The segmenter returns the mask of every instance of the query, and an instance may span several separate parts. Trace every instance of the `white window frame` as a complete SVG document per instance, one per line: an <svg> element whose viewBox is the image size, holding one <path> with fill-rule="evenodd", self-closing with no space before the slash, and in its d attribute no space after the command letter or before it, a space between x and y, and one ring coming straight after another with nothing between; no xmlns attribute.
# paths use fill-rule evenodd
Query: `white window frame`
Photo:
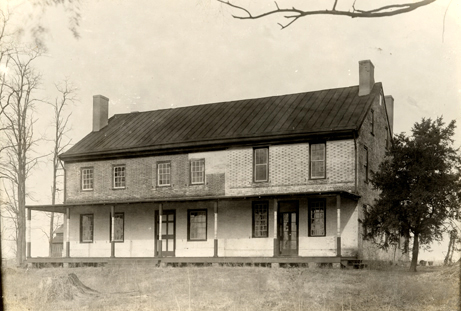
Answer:
<svg viewBox="0 0 461 311"><path fill-rule="evenodd" d="M193 159L191 160L190 161L190 182L192 185L203 184L205 183L205 159ZM195 176L194 175L194 174L199 174ZM195 177L200 177L196 179L195 178Z"/></svg>
<svg viewBox="0 0 461 311"><path fill-rule="evenodd" d="M126 165L122 164L124 165L114 165L112 168L112 177L113 189L125 189L126 187ZM118 169L120 169L119 173ZM119 174L122 173L124 174Z"/></svg>
<svg viewBox="0 0 461 311"><path fill-rule="evenodd" d="M253 178L254 182L268 182L269 178L269 148L267 147L262 147L260 148L254 148L253 151ZM257 152L261 150L264 150L266 156L265 161L266 159L265 163L257 163ZM265 167L265 179L257 179L257 169L260 167Z"/></svg>
<svg viewBox="0 0 461 311"><path fill-rule="evenodd" d="M326 177L326 143L311 143L309 147L310 154L309 165L309 171L310 179L325 179ZM319 160L314 160L312 155L314 146L318 146L320 145L324 146L323 147L323 159ZM313 169L314 163L320 163L318 162L323 162L323 174L322 176L313 174L314 170Z"/></svg>
<svg viewBox="0 0 461 311"><path fill-rule="evenodd" d="M90 191L94 190L94 168L92 167L85 167L81 168L81 190L84 191ZM91 187L88 186L90 183Z"/></svg>
<svg viewBox="0 0 461 311"><path fill-rule="evenodd" d="M157 169L156 167L157 173L157 186L160 187L167 187L171 186L171 162L169 161L163 161L161 162L157 162ZM166 178L164 179L163 178L163 176L168 176L168 183L163 183L160 183L164 180L166 182ZM168 171L166 172L160 172L161 169L165 169ZM163 167L165 165L168 167Z"/></svg>

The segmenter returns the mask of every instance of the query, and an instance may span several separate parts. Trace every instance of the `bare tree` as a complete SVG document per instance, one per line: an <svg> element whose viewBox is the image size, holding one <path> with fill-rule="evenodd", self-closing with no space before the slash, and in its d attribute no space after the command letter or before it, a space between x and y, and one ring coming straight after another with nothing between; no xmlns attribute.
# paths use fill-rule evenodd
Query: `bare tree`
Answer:
<svg viewBox="0 0 461 311"><path fill-rule="evenodd" d="M290 22L283 24L279 23L282 29L286 28L299 19L307 16L318 15L343 16L354 18L375 18L386 17L403 14L413 11L436 1L437 0L423 0L407 3L399 3L381 6L377 6L369 9L360 9L356 7L356 1L350 1L345 5L344 9L339 9L340 5L339 1L335 0L321 9L311 9L297 8L293 6L286 8L281 8L275 0L274 3L274 10L266 10L261 13L255 14L251 13L249 9L228 0L216 0L239 11L243 15L232 15L235 19L250 20L263 18L272 15L281 15Z"/></svg>
<svg viewBox="0 0 461 311"><path fill-rule="evenodd" d="M7 27L10 17L9 12L5 12L2 10L0 10L0 117L4 112L9 103L6 97L5 86L7 70L8 67L9 55L13 49L13 45L12 34L8 32ZM0 127L0 131L3 129ZM1 146L0 149L1 152Z"/></svg>
<svg viewBox="0 0 461 311"><path fill-rule="evenodd" d="M37 51L21 52L16 49L8 54L8 73L3 83L5 98L5 109L2 116L2 123L4 124L2 134L4 140L3 145L2 156L0 164L0 177L9 181L14 190L15 205L17 224L16 258L19 265L24 263L26 250L25 229L26 180L30 173L32 168L36 165L38 157L31 157L32 148L36 142L33 129L34 122L33 115L34 106L38 101L35 96L40 80L40 75L33 70L32 63L41 54Z"/></svg>
<svg viewBox="0 0 461 311"><path fill-rule="evenodd" d="M67 79L60 85L54 85L61 96L55 98L55 101L51 104L54 110L54 131L52 161L53 166L52 169L53 174L52 187L52 205L55 205L56 201L56 195L58 191L57 185L58 171L61 165L60 161L58 156L70 145L71 141L70 139L66 139L66 133L69 129L68 124L71 113L66 113L65 108L77 100L75 97L76 89ZM49 255L52 256L52 242L54 234L59 225L54 223L55 219L55 215L53 211L50 215L50 222L48 238L49 240Z"/></svg>

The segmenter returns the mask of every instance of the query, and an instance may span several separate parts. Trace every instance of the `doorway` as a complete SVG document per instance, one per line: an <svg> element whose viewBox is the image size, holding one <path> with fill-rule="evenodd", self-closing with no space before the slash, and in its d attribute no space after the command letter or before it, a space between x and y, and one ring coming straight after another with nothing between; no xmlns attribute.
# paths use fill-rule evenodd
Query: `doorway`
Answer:
<svg viewBox="0 0 461 311"><path fill-rule="evenodd" d="M156 242L157 248L155 252L158 257L160 248L161 247L163 257L174 257L175 255L175 210L163 210L162 221L162 244L158 243L159 239L159 215L158 211L155 212L156 226Z"/></svg>
<svg viewBox="0 0 461 311"><path fill-rule="evenodd" d="M298 256L298 201L279 201L278 222L278 228L279 250L279 254L282 256Z"/></svg>

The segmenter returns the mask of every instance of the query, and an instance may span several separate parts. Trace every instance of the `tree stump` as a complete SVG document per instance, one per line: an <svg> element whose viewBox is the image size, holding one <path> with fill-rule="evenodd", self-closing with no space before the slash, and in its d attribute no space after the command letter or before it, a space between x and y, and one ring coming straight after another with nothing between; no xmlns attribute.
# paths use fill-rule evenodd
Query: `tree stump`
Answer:
<svg viewBox="0 0 461 311"><path fill-rule="evenodd" d="M55 278L49 277L42 280L39 286L40 291L42 299L46 302L49 302L59 300L72 300L79 297L98 296L99 292L84 285L74 273L72 273L66 276L54 277Z"/></svg>

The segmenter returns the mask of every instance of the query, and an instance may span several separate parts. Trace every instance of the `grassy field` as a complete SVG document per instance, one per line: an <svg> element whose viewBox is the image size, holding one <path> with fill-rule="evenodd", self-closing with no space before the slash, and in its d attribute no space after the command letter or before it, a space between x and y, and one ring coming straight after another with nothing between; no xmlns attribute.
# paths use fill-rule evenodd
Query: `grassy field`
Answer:
<svg viewBox="0 0 461 311"><path fill-rule="evenodd" d="M157 268L148 266L122 266L120 267L74 268L51 268L22 270L9 268L3 271L3 288L5 310L112 310L307 310L445 310L450 311L458 309L460 267L420 267L417 273L406 272L408 268L398 267L386 267L378 269L352 270L309 268L220 267ZM67 282L69 273L77 275L81 282L100 293L79 293Z"/></svg>

